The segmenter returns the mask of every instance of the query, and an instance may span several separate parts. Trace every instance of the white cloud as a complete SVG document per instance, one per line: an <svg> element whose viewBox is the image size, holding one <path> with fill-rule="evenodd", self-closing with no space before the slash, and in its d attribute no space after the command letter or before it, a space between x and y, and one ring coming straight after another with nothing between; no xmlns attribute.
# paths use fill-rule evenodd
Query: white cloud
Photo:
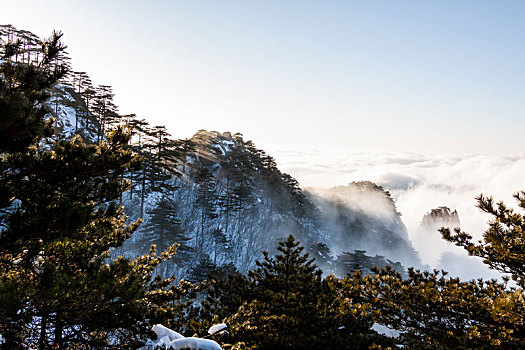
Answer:
<svg viewBox="0 0 525 350"><path fill-rule="evenodd" d="M410 153L390 153L343 152L339 150L324 150L286 151L272 150L268 152L275 157L280 168L295 177L303 187L331 187L337 185L344 185L352 181L368 180L378 183L391 192L409 232L409 236L413 241L422 218L430 209L443 206L458 210L462 228L479 240L487 227L487 223L491 218L476 207L475 197L482 193L487 196L493 196L496 201L502 200L512 207L517 207L512 195L520 190L525 190L525 155L502 156L484 155L425 155ZM453 249L447 249L446 244L435 248L445 252Z"/></svg>

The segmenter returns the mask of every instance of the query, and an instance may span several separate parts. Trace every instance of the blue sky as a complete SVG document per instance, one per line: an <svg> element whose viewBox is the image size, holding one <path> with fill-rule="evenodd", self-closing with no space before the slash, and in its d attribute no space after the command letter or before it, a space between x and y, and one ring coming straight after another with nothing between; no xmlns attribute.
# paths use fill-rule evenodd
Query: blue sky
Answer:
<svg viewBox="0 0 525 350"><path fill-rule="evenodd" d="M523 153L525 138L521 137L525 124L525 2L519 1L162 1L134 1L18 0L3 1L0 21L47 37L53 29L62 30L75 69L88 72L96 84L112 84L116 93L116 101L123 113L135 113L157 124L166 124L175 137L189 137L200 128L242 133L262 148L329 148L386 152L457 153Z"/></svg>

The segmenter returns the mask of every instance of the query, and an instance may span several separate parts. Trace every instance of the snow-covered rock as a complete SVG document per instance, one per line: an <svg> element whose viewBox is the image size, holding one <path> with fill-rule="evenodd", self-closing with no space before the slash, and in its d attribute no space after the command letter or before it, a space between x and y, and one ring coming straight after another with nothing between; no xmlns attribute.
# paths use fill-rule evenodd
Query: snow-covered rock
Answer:
<svg viewBox="0 0 525 350"><path fill-rule="evenodd" d="M218 343L214 341L207 339L198 338L192 337L188 337L190 338L178 339L173 341L168 344L167 349L181 349L202 350L222 350Z"/></svg>
<svg viewBox="0 0 525 350"><path fill-rule="evenodd" d="M219 344L213 340L194 337L185 337L179 333L168 328L160 324L156 324L151 328L156 334L158 339L147 347L153 348L164 347L167 349L180 349L203 350L222 350ZM226 324L216 324L209 328L209 334L215 334L227 328Z"/></svg>
<svg viewBox="0 0 525 350"><path fill-rule="evenodd" d="M159 339L159 340L164 338L164 336L168 338L170 342L174 340L186 338L184 336L179 333L168 328L160 324L157 324L152 327L152 329L156 334Z"/></svg>
<svg viewBox="0 0 525 350"><path fill-rule="evenodd" d="M219 324L217 324L210 327L208 331L209 334L212 335L220 332L223 331L227 328L227 325L223 323Z"/></svg>

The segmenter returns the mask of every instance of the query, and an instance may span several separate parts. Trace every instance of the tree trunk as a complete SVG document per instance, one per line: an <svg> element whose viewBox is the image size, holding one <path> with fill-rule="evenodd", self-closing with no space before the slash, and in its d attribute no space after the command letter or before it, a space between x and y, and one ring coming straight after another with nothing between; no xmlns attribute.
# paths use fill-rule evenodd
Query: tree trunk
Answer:
<svg viewBox="0 0 525 350"><path fill-rule="evenodd" d="M60 318L60 313L57 313L55 325L54 336L54 343L53 347L57 349L63 349L63 340L62 336L63 332L63 323L61 319Z"/></svg>
<svg viewBox="0 0 525 350"><path fill-rule="evenodd" d="M145 169L143 173L142 185L141 202L141 219L144 215L144 209L145 191L145 180L146 182L145 175Z"/></svg>
<svg viewBox="0 0 525 350"><path fill-rule="evenodd" d="M132 169L130 172L130 202L133 198L133 175L134 173Z"/></svg>
<svg viewBox="0 0 525 350"><path fill-rule="evenodd" d="M46 349L47 347L46 341L47 325L47 315L43 315L41 319L41 324L40 335L39 339L38 344L39 349Z"/></svg>

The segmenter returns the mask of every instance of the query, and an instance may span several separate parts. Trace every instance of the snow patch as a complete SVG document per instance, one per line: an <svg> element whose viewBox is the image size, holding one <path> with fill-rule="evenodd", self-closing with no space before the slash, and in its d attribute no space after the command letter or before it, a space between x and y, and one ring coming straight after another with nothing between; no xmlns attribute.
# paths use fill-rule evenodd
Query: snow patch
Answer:
<svg viewBox="0 0 525 350"><path fill-rule="evenodd" d="M184 336L179 333L168 328L160 324L157 324L152 327L152 329L156 334L159 339L160 340L165 338L166 337L171 341L185 338Z"/></svg>
<svg viewBox="0 0 525 350"><path fill-rule="evenodd" d="M160 347L164 347L167 349L177 349L200 350L222 350L218 343L212 340L193 337L185 337L179 333L168 328L160 324L156 324L151 329L157 334L157 341L149 344L147 348L151 347L155 348ZM226 324L218 324L210 327L209 334L214 334L223 330L227 327Z"/></svg>
<svg viewBox="0 0 525 350"><path fill-rule="evenodd" d="M400 332L394 329L392 329L386 326L376 323L374 323L372 327L372 329L379 333L388 337L394 338L398 338L400 334Z"/></svg>
<svg viewBox="0 0 525 350"><path fill-rule="evenodd" d="M212 335L225 330L227 327L227 325L223 323L219 324L217 324L210 327L208 331L209 334Z"/></svg>
<svg viewBox="0 0 525 350"><path fill-rule="evenodd" d="M222 350L218 343L214 341L207 339L198 338L190 337L191 338L178 339L173 341L168 344L167 349L175 349L208 350Z"/></svg>

